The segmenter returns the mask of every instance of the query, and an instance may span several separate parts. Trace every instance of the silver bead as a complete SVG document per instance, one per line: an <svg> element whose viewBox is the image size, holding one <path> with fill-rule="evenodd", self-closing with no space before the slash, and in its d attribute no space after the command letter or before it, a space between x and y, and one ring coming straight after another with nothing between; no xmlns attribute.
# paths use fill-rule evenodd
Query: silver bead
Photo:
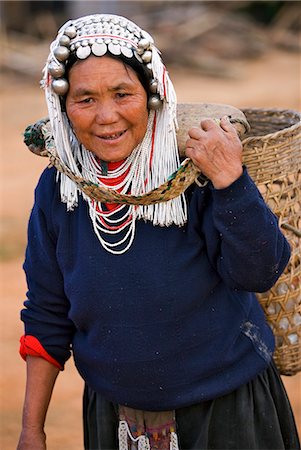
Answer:
<svg viewBox="0 0 301 450"><path fill-rule="evenodd" d="M153 95L149 98L148 103L148 108L152 110L157 110L161 108L162 104L162 102L159 96L157 95Z"/></svg>
<svg viewBox="0 0 301 450"><path fill-rule="evenodd" d="M138 47L142 49L146 49L145 50L149 48L150 44L150 41L148 39L145 38L141 39L138 43Z"/></svg>
<svg viewBox="0 0 301 450"><path fill-rule="evenodd" d="M56 58L60 61L66 61L69 56L70 52L68 48L64 46L59 46L54 49L54 54Z"/></svg>
<svg viewBox="0 0 301 450"><path fill-rule="evenodd" d="M152 52L150 51L145 51L142 55L141 57L144 63L150 63L152 59Z"/></svg>
<svg viewBox="0 0 301 450"><path fill-rule="evenodd" d="M48 70L50 74L53 78L60 78L64 75L65 71L65 67L64 64L60 63L59 64L54 61L51 61L48 66Z"/></svg>
<svg viewBox="0 0 301 450"><path fill-rule="evenodd" d="M64 34L68 36L71 39L75 38L77 34L77 31L75 27L73 26L69 26L64 30Z"/></svg>
<svg viewBox="0 0 301 450"><path fill-rule="evenodd" d="M147 40L152 44L154 44L154 41L152 37L149 33L144 30L141 30L141 35L144 37L142 38Z"/></svg>
<svg viewBox="0 0 301 450"><path fill-rule="evenodd" d="M64 46L68 47L70 44L70 37L68 37L68 36L64 34L59 40L59 44L62 46Z"/></svg>
<svg viewBox="0 0 301 450"><path fill-rule="evenodd" d="M155 94L156 93L158 92L158 84L157 79L156 81L155 79L151 81L150 86L150 92Z"/></svg>
<svg viewBox="0 0 301 450"><path fill-rule="evenodd" d="M61 78L52 81L52 88L55 93L62 96L66 94L67 93L69 88L69 84L67 80L63 78Z"/></svg>

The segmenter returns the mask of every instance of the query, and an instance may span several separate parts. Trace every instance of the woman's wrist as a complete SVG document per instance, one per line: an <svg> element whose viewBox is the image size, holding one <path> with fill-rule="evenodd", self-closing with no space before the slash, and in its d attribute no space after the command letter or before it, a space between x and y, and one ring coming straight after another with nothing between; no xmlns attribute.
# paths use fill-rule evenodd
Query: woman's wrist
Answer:
<svg viewBox="0 0 301 450"><path fill-rule="evenodd" d="M211 181L215 189L224 189L228 187L233 183L240 178L243 173L243 168L242 166L232 173L224 173L220 172L218 177L215 178L217 179L211 180Z"/></svg>

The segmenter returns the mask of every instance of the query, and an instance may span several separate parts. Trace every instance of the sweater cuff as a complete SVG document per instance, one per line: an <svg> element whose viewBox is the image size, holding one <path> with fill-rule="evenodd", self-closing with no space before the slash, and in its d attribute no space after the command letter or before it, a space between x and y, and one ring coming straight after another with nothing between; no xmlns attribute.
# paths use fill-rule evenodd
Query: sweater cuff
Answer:
<svg viewBox="0 0 301 450"><path fill-rule="evenodd" d="M26 361L27 355L39 357L43 358L61 370L63 370L63 368L55 359L50 356L44 348L36 337L29 335L23 335L20 339L20 348L19 352L22 358Z"/></svg>
<svg viewBox="0 0 301 450"><path fill-rule="evenodd" d="M230 185L228 187L221 189L215 189L212 184L210 186L214 196L214 199L224 207L227 203L232 204L236 202L240 204L243 198L247 201L252 199L255 193L255 197L262 197L256 186L254 182L249 175L246 167L244 165L242 175Z"/></svg>

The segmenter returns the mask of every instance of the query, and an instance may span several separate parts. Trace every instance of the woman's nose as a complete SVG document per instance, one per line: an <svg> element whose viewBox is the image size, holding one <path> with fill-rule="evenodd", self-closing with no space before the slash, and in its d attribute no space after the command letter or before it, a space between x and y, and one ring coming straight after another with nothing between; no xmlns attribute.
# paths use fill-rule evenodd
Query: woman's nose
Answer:
<svg viewBox="0 0 301 450"><path fill-rule="evenodd" d="M98 124L108 124L113 123L117 121L119 116L116 104L112 101L110 100L106 100L104 101L98 102L96 108L95 119Z"/></svg>

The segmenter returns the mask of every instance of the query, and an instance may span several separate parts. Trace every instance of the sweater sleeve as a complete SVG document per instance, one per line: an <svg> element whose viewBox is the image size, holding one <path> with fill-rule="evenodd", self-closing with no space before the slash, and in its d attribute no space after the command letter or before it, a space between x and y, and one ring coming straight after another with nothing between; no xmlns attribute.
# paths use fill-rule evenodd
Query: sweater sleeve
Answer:
<svg viewBox="0 0 301 450"><path fill-rule="evenodd" d="M255 292L265 292L273 286L287 265L290 255L290 246L278 226L278 220L266 204L255 184L245 168L242 176L226 189L216 190L211 185L212 201L210 219L205 219L204 226L209 257L212 263L216 268L223 280L232 288Z"/></svg>
<svg viewBox="0 0 301 450"><path fill-rule="evenodd" d="M24 303L25 308L20 313L25 326L25 334L35 337L48 354L63 367L66 360L70 357L72 340L75 328L73 323L68 317L70 305L64 291L64 280L56 258L56 240L51 225L51 207L52 199L49 193L53 187L48 185L43 191L39 185L36 192L36 199L29 222L28 233L28 242L24 266L28 288L27 299ZM39 196L44 197L43 206L48 205L48 210L40 207L37 200Z"/></svg>
<svg viewBox="0 0 301 450"><path fill-rule="evenodd" d="M37 339L33 336L29 336L23 335L20 339L20 348L19 352L22 358L26 361L28 355L29 356L41 357L49 362L61 370L62 370L62 366L54 359L49 355Z"/></svg>

